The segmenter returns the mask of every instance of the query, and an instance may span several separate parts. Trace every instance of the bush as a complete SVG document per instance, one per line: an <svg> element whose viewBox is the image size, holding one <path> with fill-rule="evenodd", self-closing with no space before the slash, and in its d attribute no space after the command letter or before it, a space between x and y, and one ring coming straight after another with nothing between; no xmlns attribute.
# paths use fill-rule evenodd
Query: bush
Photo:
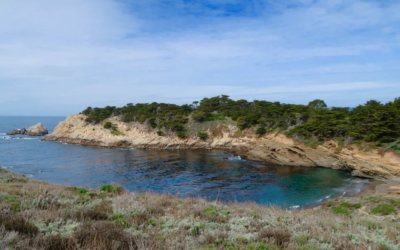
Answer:
<svg viewBox="0 0 400 250"><path fill-rule="evenodd" d="M257 129L255 133L260 136L265 134L266 132L266 131L265 127L261 127L257 128Z"/></svg>
<svg viewBox="0 0 400 250"><path fill-rule="evenodd" d="M182 139L187 137L187 136L186 132L182 131L178 131L177 133L176 131L176 135L180 138Z"/></svg>
<svg viewBox="0 0 400 250"><path fill-rule="evenodd" d="M396 210L392 205L386 204L381 204L375 207L375 208L371 210L370 214L374 214L387 215L394 213Z"/></svg>
<svg viewBox="0 0 400 250"><path fill-rule="evenodd" d="M208 138L208 133L206 132L198 132L198 135L197 135L200 139L204 141L205 140Z"/></svg>
<svg viewBox="0 0 400 250"><path fill-rule="evenodd" d="M106 220L109 218L109 214L112 213L113 210L109 202L103 202L97 205L92 208L89 208L84 211L83 210L82 216L83 218L81 219L100 220Z"/></svg>
<svg viewBox="0 0 400 250"><path fill-rule="evenodd" d="M123 227L119 226L112 222L104 221L98 221L93 224L87 223L83 224L77 231L73 236L77 241L80 246L84 249L135 249L136 245L133 239L126 234L123 230Z"/></svg>
<svg viewBox="0 0 400 250"><path fill-rule="evenodd" d="M38 243L40 249L49 250L58 249L62 249L67 250L72 249L70 250L76 249L76 247L71 239L69 238L62 237L61 235L51 235L43 238L39 238Z"/></svg>
<svg viewBox="0 0 400 250"><path fill-rule="evenodd" d="M112 129L111 134L116 136L123 135L124 135L124 134L118 131L114 130L113 131Z"/></svg>
<svg viewBox="0 0 400 250"><path fill-rule="evenodd" d="M159 130L158 132L157 130L157 135L159 136L163 136L165 134L163 132Z"/></svg>
<svg viewBox="0 0 400 250"><path fill-rule="evenodd" d="M261 240L273 239L275 244L281 248L283 248L284 247L286 243L290 242L290 240L292 236L290 232L284 230L272 228L264 228L266 229L262 229L258 234L258 239Z"/></svg>
<svg viewBox="0 0 400 250"><path fill-rule="evenodd" d="M30 222L19 216L4 216L0 215L0 227L4 226L5 230L10 231L14 231L18 232L22 234L31 235L35 235L38 233L38 229L35 225Z"/></svg>
<svg viewBox="0 0 400 250"><path fill-rule="evenodd" d="M104 185L100 187L100 191L104 191L110 193L119 193L121 192L123 188L120 186L113 186L109 184L105 184L107 185Z"/></svg>
<svg viewBox="0 0 400 250"><path fill-rule="evenodd" d="M112 123L110 122L106 122L103 127L107 129L113 128L112 127Z"/></svg>

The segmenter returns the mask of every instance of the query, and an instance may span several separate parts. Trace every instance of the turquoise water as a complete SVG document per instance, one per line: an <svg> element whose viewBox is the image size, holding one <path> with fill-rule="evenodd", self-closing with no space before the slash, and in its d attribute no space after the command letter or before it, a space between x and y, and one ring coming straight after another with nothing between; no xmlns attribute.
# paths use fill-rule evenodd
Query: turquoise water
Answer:
<svg viewBox="0 0 400 250"><path fill-rule="evenodd" d="M15 128L28 127L40 122L51 131L64 117L0 117L0 166L15 172L23 174L31 178L59 184L95 187L110 183L120 184L130 191L144 192L148 191L174 194L180 197L200 197L210 200L217 200L225 202L235 202L252 201L260 204L284 206L306 206L316 204L332 196L355 193L369 185L367 180L352 177L349 173L323 168L312 168L281 166L243 160L219 150L173 150L169 151L163 150L116 149L89 147L53 142L40 141L41 137L7 136L5 133Z"/></svg>

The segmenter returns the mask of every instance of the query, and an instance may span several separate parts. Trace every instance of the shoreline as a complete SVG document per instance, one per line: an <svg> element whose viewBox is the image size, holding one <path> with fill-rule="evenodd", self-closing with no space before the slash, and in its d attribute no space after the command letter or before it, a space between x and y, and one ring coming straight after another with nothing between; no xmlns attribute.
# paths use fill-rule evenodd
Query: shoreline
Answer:
<svg viewBox="0 0 400 250"><path fill-rule="evenodd" d="M222 204L228 205L233 204L239 204L254 203L260 206L271 207L278 207L282 209L294 209L303 210L312 209L323 206L328 202L335 199L358 198L363 198L371 196L386 196L390 195L390 190L392 187L396 187L400 185L400 180L384 180L368 179L368 182L363 189L356 193L350 195L351 190L347 190L345 194L342 195L338 192L331 196L319 199L309 203L302 205L285 206L281 206L274 204L268 204L258 203L254 201L226 201L211 200L205 197L198 196L190 197L180 197L175 194L171 193L162 193L151 191L146 191L142 192L132 191L126 190L126 192L139 194L142 193L154 193L160 195L171 195L176 197L180 199L200 199L205 200L208 202L218 202ZM68 187L72 185L39 180L34 179L33 176L17 173L13 171L9 167L1 166L0 165L0 169L9 172L14 175L22 177L34 182L41 182L46 183L51 185L55 185L64 187ZM73 186L71 187L80 188L87 188L94 189L88 186Z"/></svg>
<svg viewBox="0 0 400 250"><path fill-rule="evenodd" d="M122 187L107 185L94 189L59 185L33 180L0 168L0 230L1 248L20 249L28 246L37 249L188 249L320 249L324 248L335 249L379 249L384 243L388 250L398 248L400 199L390 199L374 196L363 199L352 197L333 199L321 206L303 210L283 209L273 206L268 207L249 202L241 203L223 204L216 201L212 202L196 198L181 198L165 194L125 192ZM391 205L391 211L376 210ZM350 234L358 238L357 242L351 241Z"/></svg>
<svg viewBox="0 0 400 250"><path fill-rule="evenodd" d="M390 152L383 153L376 148L371 148L367 145L349 145L341 148L336 141L328 141L314 147L309 147L279 133L257 136L253 130L247 130L239 131L236 126L224 124L214 125L206 130L209 136L205 141L196 137L179 138L174 135L159 136L156 131L136 122L127 123L123 122L116 117L108 118L102 123L95 124L85 123L85 115L72 115L60 122L51 134L43 138L44 141L60 141L64 143L113 148L131 148L154 149L160 150L167 149L217 149L228 150L241 157L256 161L260 161L280 165L310 167L320 166L349 172L354 176L373 178L377 179L382 178L390 179L395 178L400 178L400 156ZM105 122L110 122L118 129L118 133L112 133L101 124Z"/></svg>

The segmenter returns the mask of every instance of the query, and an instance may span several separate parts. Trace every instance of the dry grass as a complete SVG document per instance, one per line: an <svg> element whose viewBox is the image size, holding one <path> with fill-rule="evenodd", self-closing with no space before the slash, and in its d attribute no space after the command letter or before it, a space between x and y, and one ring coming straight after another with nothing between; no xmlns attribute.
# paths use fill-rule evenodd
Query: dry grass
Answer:
<svg viewBox="0 0 400 250"><path fill-rule="evenodd" d="M266 207L251 203L222 204L217 202L210 202L200 199L181 199L171 195L163 195L151 193L130 193L114 187L107 187L102 189L74 188L33 181L7 171L0 169L0 249L299 249L303 250L322 249L398 249L400 245L400 200L375 197L365 198L351 198L332 200L323 206L307 210L286 210L275 207Z"/></svg>

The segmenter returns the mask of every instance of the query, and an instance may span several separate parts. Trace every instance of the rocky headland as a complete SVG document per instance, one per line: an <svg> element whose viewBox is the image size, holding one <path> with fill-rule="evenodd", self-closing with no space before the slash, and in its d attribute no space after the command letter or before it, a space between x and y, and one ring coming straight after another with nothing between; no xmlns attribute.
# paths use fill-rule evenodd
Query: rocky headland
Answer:
<svg viewBox="0 0 400 250"><path fill-rule="evenodd" d="M19 135L37 136L42 136L48 134L48 130L40 123L37 124L32 126L27 129L24 128L20 129L15 129L7 133L7 135L16 135L21 134Z"/></svg>
<svg viewBox="0 0 400 250"><path fill-rule="evenodd" d="M386 152L378 148L365 148L361 145L349 145L341 148L336 141L330 140L314 148L308 147L282 134L277 133L258 136L251 130L239 131L235 125L221 124L207 130L208 137L205 141L195 136L184 138L179 138L172 133L160 136L154 128L135 122L126 123L121 121L116 117L109 118L100 123L94 124L85 121L86 116L81 114L68 116L65 121L59 123L52 134L48 135L42 140L49 141L59 141L71 144L77 144L89 146L124 148L161 149L222 149L231 151L243 158L281 165L288 165L310 167L321 166L350 172L355 176L373 178L394 179L400 177L400 157L392 152ZM115 130L111 130L104 127L105 122L110 122Z"/></svg>

